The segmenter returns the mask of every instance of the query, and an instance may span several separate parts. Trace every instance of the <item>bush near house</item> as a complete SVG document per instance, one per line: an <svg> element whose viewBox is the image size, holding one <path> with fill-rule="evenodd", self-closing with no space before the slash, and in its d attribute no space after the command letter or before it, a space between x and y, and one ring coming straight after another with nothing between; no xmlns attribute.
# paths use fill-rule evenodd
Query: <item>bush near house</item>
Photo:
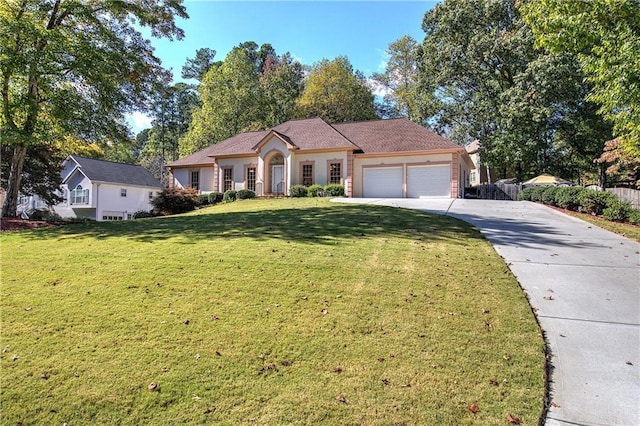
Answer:
<svg viewBox="0 0 640 426"><path fill-rule="evenodd" d="M580 193L578 198L583 212L595 215L601 215L607 207L617 201L619 200L615 195L608 192L589 189L587 189Z"/></svg>
<svg viewBox="0 0 640 426"><path fill-rule="evenodd" d="M293 185L290 189L290 196L296 198L307 197L308 191L307 187L303 185Z"/></svg>
<svg viewBox="0 0 640 426"><path fill-rule="evenodd" d="M214 205L219 203L223 201L224 194L220 192L212 192L208 194L209 204Z"/></svg>
<svg viewBox="0 0 640 426"><path fill-rule="evenodd" d="M224 192L223 197L223 202L231 202L236 200L237 198L237 191L233 190L228 190Z"/></svg>
<svg viewBox="0 0 640 426"><path fill-rule="evenodd" d="M325 196L334 196L332 197L344 196L345 192L344 186L340 184L327 184L324 188L324 192Z"/></svg>
<svg viewBox="0 0 640 426"><path fill-rule="evenodd" d="M150 201L153 207L153 212L157 214L168 215L183 213L193 210L199 205L200 201L196 190L191 188L180 189L174 188L166 188Z"/></svg>
<svg viewBox="0 0 640 426"><path fill-rule="evenodd" d="M252 199L256 197L256 195L254 191L245 189L241 189L236 192L236 200Z"/></svg>
<svg viewBox="0 0 640 426"><path fill-rule="evenodd" d="M324 187L318 184L313 184L308 187L307 191L309 192L306 194L310 197L320 197L324 196Z"/></svg>
<svg viewBox="0 0 640 426"><path fill-rule="evenodd" d="M582 191L584 191L584 188L576 186L572 187L561 187L556 190L555 195L555 205L564 209L572 210L577 211L580 205L579 200L579 196Z"/></svg>

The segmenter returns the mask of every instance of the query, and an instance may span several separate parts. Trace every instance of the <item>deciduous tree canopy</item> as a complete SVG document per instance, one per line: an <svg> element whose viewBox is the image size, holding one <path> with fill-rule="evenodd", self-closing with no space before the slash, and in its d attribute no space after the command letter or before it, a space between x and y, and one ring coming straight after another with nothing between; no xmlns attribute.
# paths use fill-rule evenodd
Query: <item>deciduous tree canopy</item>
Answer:
<svg viewBox="0 0 640 426"><path fill-rule="evenodd" d="M149 27L154 37L182 38L183 32L174 24L174 16L188 17L181 0L149 0L141 2L110 1L106 2L68 1L7 0L0 3L0 69L2 101L0 119L1 142L11 151L5 202L2 213L6 216L15 216L24 163L28 148L70 136L103 144L128 138L128 130L124 124L124 114L136 109L143 110L147 107L153 84L165 73L150 44L136 29L136 25Z"/></svg>

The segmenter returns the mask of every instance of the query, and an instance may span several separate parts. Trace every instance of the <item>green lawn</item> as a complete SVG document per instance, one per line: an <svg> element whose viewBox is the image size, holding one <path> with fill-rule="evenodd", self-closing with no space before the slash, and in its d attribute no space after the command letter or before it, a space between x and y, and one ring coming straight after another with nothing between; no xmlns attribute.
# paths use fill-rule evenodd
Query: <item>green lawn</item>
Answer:
<svg viewBox="0 0 640 426"><path fill-rule="evenodd" d="M323 199L247 200L208 208L182 216L113 223L98 223L5 233L0 238L2 254L1 317L1 420L3 424L202 424L507 424L507 416L519 417L521 424L536 425L542 409L544 390L544 344L535 319L518 284L499 256L473 227L452 218L378 206L335 204Z"/></svg>

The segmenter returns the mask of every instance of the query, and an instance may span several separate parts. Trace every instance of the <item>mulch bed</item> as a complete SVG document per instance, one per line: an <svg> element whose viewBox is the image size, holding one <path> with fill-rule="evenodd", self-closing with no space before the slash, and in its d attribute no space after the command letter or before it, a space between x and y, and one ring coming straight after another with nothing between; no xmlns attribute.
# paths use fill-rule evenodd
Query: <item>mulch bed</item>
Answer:
<svg viewBox="0 0 640 426"><path fill-rule="evenodd" d="M0 232L12 231L30 229L45 227L58 226L63 225L60 223L51 222L32 220L28 220L17 218L8 218L2 217L0 220Z"/></svg>

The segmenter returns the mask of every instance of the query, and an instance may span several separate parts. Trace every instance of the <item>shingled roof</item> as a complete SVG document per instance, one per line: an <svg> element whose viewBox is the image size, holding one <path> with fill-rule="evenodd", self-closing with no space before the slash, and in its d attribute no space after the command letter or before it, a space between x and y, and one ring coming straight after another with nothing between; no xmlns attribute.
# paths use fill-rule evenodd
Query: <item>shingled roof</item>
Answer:
<svg viewBox="0 0 640 426"><path fill-rule="evenodd" d="M327 149L348 150L365 153L392 153L458 149L460 146L404 118L335 124L331 125L319 118L291 120L265 131L241 133L169 164L170 167L214 164L213 157L255 154L271 134L281 138L299 151Z"/></svg>
<svg viewBox="0 0 640 426"><path fill-rule="evenodd" d="M143 186L158 188L162 187L161 183L155 178L145 169L141 166L94 159L86 158L74 155L68 157L77 163L82 173L93 182L111 183L128 185Z"/></svg>
<svg viewBox="0 0 640 426"><path fill-rule="evenodd" d="M412 152L430 150L443 150L460 148L460 146L448 140L405 118L381 120L333 124L333 127L361 149L365 153L385 153Z"/></svg>

